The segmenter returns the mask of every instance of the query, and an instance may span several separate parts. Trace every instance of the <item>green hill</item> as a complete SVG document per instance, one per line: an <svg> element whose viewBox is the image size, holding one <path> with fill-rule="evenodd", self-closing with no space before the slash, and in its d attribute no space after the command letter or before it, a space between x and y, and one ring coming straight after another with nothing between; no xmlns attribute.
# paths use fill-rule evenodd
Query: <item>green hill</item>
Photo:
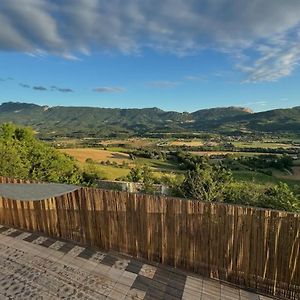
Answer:
<svg viewBox="0 0 300 300"><path fill-rule="evenodd" d="M254 132L285 133L300 134L300 107L288 109L280 109L257 113L253 113L248 108L234 107L205 109L190 113L186 112L182 113L171 111L166 111L156 108L132 109L119 109L84 107L68 107L60 106L52 107L23 103L8 102L0 105L0 123L11 122L21 125L31 126L44 137L61 136L75 136L79 137L90 136L116 136L124 134L143 134L151 132L170 132L174 133L185 132L206 131L227 133L234 132L243 132L247 131Z"/></svg>

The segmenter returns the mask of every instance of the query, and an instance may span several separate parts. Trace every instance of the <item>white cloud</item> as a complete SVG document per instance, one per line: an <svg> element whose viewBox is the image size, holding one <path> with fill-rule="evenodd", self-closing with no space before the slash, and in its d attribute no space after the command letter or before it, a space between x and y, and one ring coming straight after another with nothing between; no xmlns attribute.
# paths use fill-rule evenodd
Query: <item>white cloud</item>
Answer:
<svg viewBox="0 0 300 300"><path fill-rule="evenodd" d="M123 88L119 87L98 87L92 90L95 92L102 93L116 93L123 92L124 90Z"/></svg>
<svg viewBox="0 0 300 300"><path fill-rule="evenodd" d="M147 86L153 88L157 88L164 89L171 88L175 87L181 83L179 82L171 81L161 80L159 81L153 81L148 83Z"/></svg>
<svg viewBox="0 0 300 300"><path fill-rule="evenodd" d="M158 51L170 52L180 56L194 54L207 48L231 54L238 54L237 59L238 68L247 75L246 82L271 81L290 75L298 64L300 55L299 47L300 39L299 29L300 19L300 0L294 0L285 1L279 0L254 0L250 1L230 0L156 0L148 1L128 0L120 2L119 0L102 1L98 0L54 0L17 0L0 0L0 51L17 51L40 55L44 53L58 55L70 59L77 59L80 54L88 55L96 51L117 51L128 54L136 54L149 47Z"/></svg>
<svg viewBox="0 0 300 300"><path fill-rule="evenodd" d="M184 77L185 80L192 81L207 81L208 77L207 79L207 76L201 75L188 75Z"/></svg>

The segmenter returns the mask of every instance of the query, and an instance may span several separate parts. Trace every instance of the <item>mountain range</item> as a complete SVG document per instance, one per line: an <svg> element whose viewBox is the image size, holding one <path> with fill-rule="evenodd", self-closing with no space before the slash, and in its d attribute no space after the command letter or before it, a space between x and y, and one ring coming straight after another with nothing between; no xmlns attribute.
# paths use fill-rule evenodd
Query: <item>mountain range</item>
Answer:
<svg viewBox="0 0 300 300"><path fill-rule="evenodd" d="M43 137L67 136L71 137L91 137L95 136L99 137L125 135L145 135L151 133L215 132L227 134L252 132L281 134L284 133L300 135L300 106L292 108L271 110L263 112L254 113L250 109L241 107L232 107L203 109L191 113L185 112L165 111L158 108L130 109L83 107L76 107L56 106L52 107L18 102L5 102L0 105L0 123L11 122L21 125L30 126Z"/></svg>

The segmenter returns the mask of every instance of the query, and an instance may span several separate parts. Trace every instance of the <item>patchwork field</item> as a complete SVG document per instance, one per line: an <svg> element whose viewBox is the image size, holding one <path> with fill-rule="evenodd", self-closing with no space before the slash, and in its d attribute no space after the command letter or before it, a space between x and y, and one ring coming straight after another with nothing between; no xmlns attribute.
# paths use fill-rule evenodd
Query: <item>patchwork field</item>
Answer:
<svg viewBox="0 0 300 300"><path fill-rule="evenodd" d="M110 160L111 162L115 162L119 164L121 164L124 162L129 163L133 162L129 159L129 155L125 153L116 152L91 148L73 148L71 149L58 149L62 152L74 157L75 158L80 162L84 162L89 158L97 162L105 161Z"/></svg>
<svg viewBox="0 0 300 300"><path fill-rule="evenodd" d="M190 140L192 141L184 140L177 140L169 142L169 145L172 146L181 146L196 147L201 146L203 145L203 141L199 140Z"/></svg>
<svg viewBox="0 0 300 300"><path fill-rule="evenodd" d="M121 140L123 139L102 140L97 143L103 145L106 147L118 147L119 145L123 145L130 148L136 148L152 146L156 145L157 140L156 139L142 138L129 138L131 139L127 139Z"/></svg>

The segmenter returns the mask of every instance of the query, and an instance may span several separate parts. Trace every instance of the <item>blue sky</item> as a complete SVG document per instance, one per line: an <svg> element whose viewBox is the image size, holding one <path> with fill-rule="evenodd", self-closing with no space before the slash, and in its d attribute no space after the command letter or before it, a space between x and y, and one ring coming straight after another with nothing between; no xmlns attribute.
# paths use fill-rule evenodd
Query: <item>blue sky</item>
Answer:
<svg viewBox="0 0 300 300"><path fill-rule="evenodd" d="M226 106L245 106L257 111L300 105L299 73L300 46L300 1L252 1L241 8L240 1L214 0L193 1L173 0L141 2L133 0L126 0L121 8L117 0L106 2L98 0L75 0L70 6L70 1L24 0L22 6L18 0L3 0L0 4L0 102L12 101L33 102L38 104L110 107L158 107L166 110L193 111L203 108Z"/></svg>

